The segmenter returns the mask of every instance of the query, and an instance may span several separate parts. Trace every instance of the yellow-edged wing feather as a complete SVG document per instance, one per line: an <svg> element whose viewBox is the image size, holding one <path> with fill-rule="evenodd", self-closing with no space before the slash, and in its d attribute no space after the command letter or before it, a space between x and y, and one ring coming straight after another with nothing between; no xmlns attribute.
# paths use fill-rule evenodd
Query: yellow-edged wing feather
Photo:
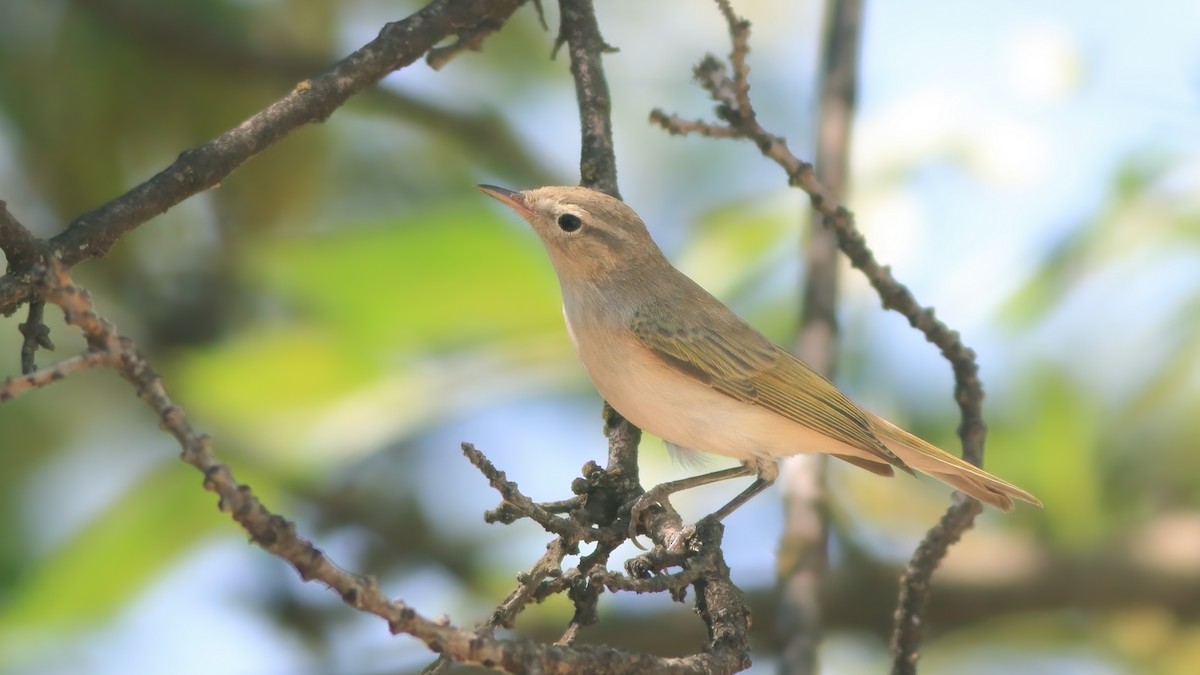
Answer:
<svg viewBox="0 0 1200 675"><path fill-rule="evenodd" d="M912 473L915 468L1002 510L1011 510L1015 498L1041 507L1040 501L1026 491L948 453L874 415L860 409L825 378L754 330L722 306L722 311L709 311L706 324L683 324L660 304L650 304L636 312L632 324L633 332L644 347L678 371L738 401L758 405L848 445L869 452L867 456L835 455L841 459L881 475L890 475L890 465ZM718 301L706 295L706 301L719 305Z"/></svg>
<svg viewBox="0 0 1200 675"><path fill-rule="evenodd" d="M867 415L826 379L722 307L720 325L683 323L664 307L652 303L636 312L632 324L632 331L644 347L666 363L694 379L735 400L761 406L796 423L818 431L838 441L867 452L884 462L912 473L911 469L876 437Z"/></svg>

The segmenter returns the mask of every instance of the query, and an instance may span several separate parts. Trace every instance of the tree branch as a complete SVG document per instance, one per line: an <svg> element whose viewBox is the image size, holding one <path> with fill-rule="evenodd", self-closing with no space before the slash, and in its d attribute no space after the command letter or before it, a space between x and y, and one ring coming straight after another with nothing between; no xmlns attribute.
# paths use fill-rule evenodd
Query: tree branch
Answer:
<svg viewBox="0 0 1200 675"><path fill-rule="evenodd" d="M0 199L0 248L4 253L7 260L7 272L15 276L24 275L40 260L43 243L39 240L10 213L5 202ZM43 321L44 302L38 300L30 302L27 321L17 326L23 337L20 355L21 372L27 376L37 370L35 359L38 348L53 350L54 345L50 337L50 331Z"/></svg>
<svg viewBox="0 0 1200 675"><path fill-rule="evenodd" d="M9 271L18 270L26 270L36 262L39 255L39 242L26 227L22 224L8 211L6 202L0 199L0 248L6 256Z"/></svg>
<svg viewBox="0 0 1200 675"><path fill-rule="evenodd" d="M316 77L299 82L289 94L241 124L205 144L182 153L175 162L145 182L113 200L76 218L65 230L48 241L48 247L68 268L80 262L104 255L123 235L191 196L215 186L241 164L301 126L325 120L350 97L372 85L391 72L411 64L446 37L477 28L488 20L500 26L525 0L435 0L408 18L385 25L378 37ZM30 286L11 271L0 279L0 314L9 315L30 296Z"/></svg>
<svg viewBox="0 0 1200 675"><path fill-rule="evenodd" d="M855 224L853 214L840 205L837 195L819 180L812 165L797 158L788 148L785 140L763 129L749 100L748 67L746 63L749 24L736 16L727 0L715 0L727 21L733 47L729 59L732 76L721 62L710 54L695 68L695 77L717 104L716 113L725 125L690 122L656 109L649 118L674 135L697 131L753 141L761 153L784 168L790 184L807 192L813 207L835 234L839 248L867 278L881 298L884 307L899 312L934 345L950 363L955 376L955 398L960 408L961 422L959 429L964 459L976 465L981 464L986 430L981 414L983 394L974 352L963 344L958 334L936 319L933 310L921 306L906 287L895 280L889 269L878 264ZM893 638L893 674L904 675L914 672L921 635L920 615L929 594L929 579L946 552L972 524L980 508L979 503L956 493L955 502L935 527L930 530L914 554L902 579Z"/></svg>
<svg viewBox="0 0 1200 675"><path fill-rule="evenodd" d="M727 630L713 630L713 651L682 658L664 658L601 646L568 646L539 644L526 640L499 640L484 632L462 630L442 620L427 619L401 600L387 599L373 578L354 574L342 569L306 539L298 535L292 523L268 510L247 486L239 483L228 466L219 462L206 435L196 431L182 408L169 397L162 381L130 339L120 336L113 325L95 312L88 292L74 284L64 266L52 259L50 266L34 269L36 293L63 309L65 322L80 329L89 343L87 352L45 371L7 380L0 387L0 401L87 368L103 365L113 367L157 414L162 428L173 436L182 448L181 459L204 474L204 488L219 495L219 507L243 527L256 545L290 563L304 581L318 581L338 593L346 604L386 620L392 633L408 633L453 660L516 673L532 672L588 672L631 675L644 672L694 674L731 672L745 666L737 652L722 648L732 641ZM704 567L722 564L719 545L705 546L700 558ZM748 616L711 618L709 625L720 628L746 622ZM714 536L719 540L719 524L697 537L706 543ZM718 585L717 592L737 592ZM702 612L708 611L697 599ZM700 593L705 599L713 593Z"/></svg>
<svg viewBox="0 0 1200 675"><path fill-rule="evenodd" d="M520 492L516 483L510 482L503 471L498 469L479 451L471 443L462 443L462 450L472 464L489 480L489 484L502 496L503 503L501 507L488 513L484 518L489 522L499 522L508 524L521 517L530 518L548 532L572 540L576 543L584 541L596 541L596 535L588 529L567 518L559 517Z"/></svg>
<svg viewBox="0 0 1200 675"><path fill-rule="evenodd" d="M50 337L50 329L43 323L44 301L40 300L32 300L28 307L28 314L26 322L19 324L18 328L23 336L22 347L20 353L22 374L32 374L37 368L35 360L37 349L54 350L54 345Z"/></svg>
<svg viewBox="0 0 1200 675"><path fill-rule="evenodd" d="M106 352L88 352L66 359L48 367L23 374L19 376L6 378L0 386L0 403L4 403L32 389L44 387L64 379L74 373L99 367L114 366L113 356Z"/></svg>
<svg viewBox="0 0 1200 675"><path fill-rule="evenodd" d="M297 81L323 69L331 59L260 46L252 42L223 34L213 28L206 30L168 5L135 5L127 0L74 0L149 49L190 64L213 69L227 76L244 79L251 76L286 82ZM554 173L518 139L505 119L491 111L463 112L390 88L377 88L364 91L356 100L365 107L390 114L437 134L497 170L525 182L544 185ZM445 65L451 55L448 46L432 48L425 57L431 66ZM484 23L487 29L473 32L479 39L500 28L493 19Z"/></svg>
<svg viewBox="0 0 1200 675"><path fill-rule="evenodd" d="M1000 579L957 576L939 581L938 593L932 596L923 615L931 637L946 636L956 632L985 629L989 622L1015 617L1054 612L1093 615L1156 607L1180 623L1193 625L1200 620L1200 575L1193 569L1168 571L1180 561L1143 561L1130 553L1138 550L1127 541L1101 550L1052 556L1023 573ZM855 557L829 576L822 591L823 621L826 630L850 632L886 640L894 628L893 592L902 567L859 557ZM670 608L654 612L615 609L589 636L593 641L617 645L630 650L681 650L698 639L697 627L679 620L680 611ZM755 618L754 636L760 644L782 628L775 620L779 594L773 586L746 589L747 602ZM551 639L557 627L551 624L526 623L523 634L533 639Z"/></svg>
<svg viewBox="0 0 1200 675"><path fill-rule="evenodd" d="M619 198L616 163L612 137L611 112L611 100L601 60L602 53L611 53L617 50L605 42L601 36L591 0L560 0L561 22L555 49L566 43L570 59L570 68L575 80L582 132L580 169L581 173L581 185L598 190Z"/></svg>

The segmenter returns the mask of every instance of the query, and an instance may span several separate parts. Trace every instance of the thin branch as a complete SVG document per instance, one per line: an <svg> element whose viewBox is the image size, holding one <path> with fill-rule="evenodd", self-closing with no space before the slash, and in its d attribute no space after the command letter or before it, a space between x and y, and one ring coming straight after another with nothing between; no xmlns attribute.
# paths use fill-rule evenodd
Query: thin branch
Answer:
<svg viewBox="0 0 1200 675"><path fill-rule="evenodd" d="M591 0L560 0L561 22L557 45L566 44L570 59L570 68L575 81L580 114L582 136L580 169L581 173L581 185L598 190L619 198L615 154L613 146L611 116L611 100L601 60L602 54L617 51L602 39Z"/></svg>
<svg viewBox="0 0 1200 675"><path fill-rule="evenodd" d="M551 593L543 589L543 582L553 578L561 579L566 575L562 574L561 565L564 558L573 551L564 546L561 539L557 539L548 546L545 554L526 572L518 576L521 585L502 603L497 608L484 627L491 633L495 628L512 628L518 614L532 601L546 598Z"/></svg>
<svg viewBox="0 0 1200 675"><path fill-rule="evenodd" d="M456 40L451 44L432 48L426 56L426 63L434 70L439 70L460 54L466 51L480 51L485 40L503 25L503 21L485 20L473 27L459 32Z"/></svg>
<svg viewBox="0 0 1200 675"><path fill-rule="evenodd" d="M687 120L675 115L668 115L659 109L655 109L650 112L650 121L660 126L670 135L684 136L694 134L707 137L732 139L740 137L737 132L727 126L714 124L700 120Z"/></svg>
<svg viewBox="0 0 1200 675"><path fill-rule="evenodd" d="M601 55L617 51L602 39L592 0L560 0L560 28L554 51L566 45L570 60L570 67L575 84L581 127L580 184L620 198L611 119L611 101ZM608 441L607 469L596 467L584 476L588 479L588 508L610 520L616 516L617 510L643 494L637 461L641 432L605 402L602 413L605 421L604 431ZM657 520L649 526L649 536L660 545L670 540L678 540L683 524L669 507L666 511L659 511Z"/></svg>
<svg viewBox="0 0 1200 675"><path fill-rule="evenodd" d="M797 158L788 148L785 140L761 127L749 102L746 57L749 25L736 17L728 0L716 0L726 18L733 46L730 58L732 77L724 64L710 54L695 68L695 78L717 103L716 113L733 136L753 141L763 155L779 164L786 172L790 184L807 192L813 207L835 234L838 245L854 266L864 274L880 296L884 307L899 312L936 347L951 365L955 376L955 399L960 408L961 422L959 429L964 459L978 466L982 462L985 427L981 414L983 394L974 353L961 342L960 335L935 318L933 310L921 306L906 287L895 280L889 269L878 264L856 226L853 214L840 205L837 195L819 180L812 165ZM929 579L950 546L971 526L980 507L977 502L957 495L955 502L914 553L902 581L892 646L894 658L893 674L914 673L920 638L920 613L929 594ZM690 124L658 110L651 112L651 120L675 135L688 133Z"/></svg>
<svg viewBox="0 0 1200 675"><path fill-rule="evenodd" d="M557 538L548 545L546 553L525 573L518 576L519 584L495 610L488 620L477 625L477 630L491 636L496 628L512 628L518 614L532 601L540 601L551 595L566 591L575 606L576 611L565 632L554 644L561 646L573 645L581 627L595 623L597 619L596 605L601 587L590 585L585 575L598 566L602 570L612 551L624 538L624 530L609 526L596 529L590 526L586 510L581 508L585 500L578 497L553 503L548 508L530 499L470 443L462 443L463 452L503 499L501 506L485 514L485 521L510 523L523 516L532 519ZM580 541L596 541L603 537L595 551L581 559L579 565L564 573L561 567L567 554L577 554ZM440 667L436 662L426 672L437 672ZM555 512L566 513L565 517L556 516Z"/></svg>
<svg viewBox="0 0 1200 675"><path fill-rule="evenodd" d="M290 93L236 127L197 148L183 152L175 162L145 182L113 200L76 218L65 230L48 241L48 247L68 268L82 261L102 256L126 233L191 196L213 187L247 160L303 125L323 121L355 94L371 86L390 73L411 64L445 38L473 28L488 20L503 23L525 0L436 0L404 20L386 24L378 37L316 77L299 82ZM22 278L6 274L0 281L0 314L9 315L30 296L30 287Z"/></svg>
<svg viewBox="0 0 1200 675"><path fill-rule="evenodd" d="M580 184L620 198L611 120L611 100L603 68L602 54L616 51L602 39L591 0L560 0L560 28L555 49L567 44L580 114L581 134ZM585 477L588 481L588 505L597 521L614 519L619 508L643 494L639 478L637 451L642 433L605 402L603 410L605 435L608 439L608 462L605 470L593 465L585 469Z"/></svg>
<svg viewBox="0 0 1200 675"><path fill-rule="evenodd" d="M517 575L518 586L495 609L487 619L476 624L475 629L479 634L493 637L497 628L513 629L517 617L532 601L541 599L540 592L545 588L544 581L554 577L561 579L563 575L561 567L564 559L570 552L563 544L563 537L553 540L543 555L528 571ZM420 672L424 675L433 675L441 672L450 666L454 660L450 655L442 654L432 663ZM469 444L463 443L464 453L469 446L472 452L482 457L482 455ZM466 453L476 467L482 469L471 453ZM520 495L523 500L533 503L526 496ZM516 492L515 484L509 493ZM494 481L491 486L499 490ZM483 462L491 463L484 457Z"/></svg>
<svg viewBox="0 0 1200 675"><path fill-rule="evenodd" d="M510 506L511 510L498 509L488 514L485 518L488 522L499 522L510 523L515 520L514 516L527 517L533 520L549 532L571 540L575 543L594 540L594 534L569 519L556 516L520 492L516 483L509 481L504 472L498 469L479 451L471 443L462 443L460 447L469 460L489 481L490 486L501 494L505 505Z"/></svg>
<svg viewBox="0 0 1200 675"><path fill-rule="evenodd" d="M0 403L4 403L30 390L58 382L75 373L100 367L114 365L113 356L106 352L86 352L86 353L71 357L48 367L5 379L0 386Z"/></svg>
<svg viewBox="0 0 1200 675"><path fill-rule="evenodd" d="M30 300L28 308L28 313L26 322L19 324L18 328L23 336L22 348L20 353L21 363L21 373L28 374L33 373L37 368L35 358L38 349L54 350L54 345L50 337L50 328L43 323L44 300Z"/></svg>
<svg viewBox="0 0 1200 675"><path fill-rule="evenodd" d="M745 114L754 115L749 95L749 68L746 57L749 51L749 22L737 16L729 0L717 0L718 7L726 21L732 42L731 49L730 61L734 68L733 86L727 97Z"/></svg>
<svg viewBox="0 0 1200 675"><path fill-rule="evenodd" d="M638 594L667 592L678 601L682 603L687 587L701 577L702 571L693 568L673 574L661 574L650 576L641 575L635 576L601 571L593 573L591 577L593 582L600 584L611 591L619 591L632 592Z"/></svg>
<svg viewBox="0 0 1200 675"><path fill-rule="evenodd" d="M531 602L536 602L565 591L576 607L575 615L555 644L561 646L573 645L582 627L596 623L598 597L604 590L644 593L669 593L674 600L682 601L690 584L697 589L696 607L705 622L711 640L705 652L714 659L707 666L712 673L734 672L749 666L748 612L741 594L732 584L721 550L722 526L704 520L686 533L673 510L659 510L649 520L650 535L659 545L647 554L628 560L626 576L604 569L611 554L628 536L628 511L612 506L624 504L619 495L628 493L625 480L591 462L584 469L584 476L574 482L572 488L580 497L563 517L555 516L543 505L532 502L474 447L464 443L464 452L511 508L506 514L515 517L529 517L557 536L530 571L518 577L519 586L499 605L488 620L476 627L479 632L490 636L496 627L512 627L515 617ZM582 556L577 566L564 571L560 568L565 555L577 552L577 545L584 537L598 544L592 553ZM437 673L447 666L447 659L439 659L422 672ZM677 574L662 574L669 567L683 567ZM622 421L617 429L634 429ZM573 500L552 503L558 507Z"/></svg>
<svg viewBox="0 0 1200 675"><path fill-rule="evenodd" d="M8 211L6 202L0 199L0 248L4 253L7 259L9 273L25 271L35 263L40 254L38 241L26 227L22 224Z"/></svg>
<svg viewBox="0 0 1200 675"><path fill-rule="evenodd" d="M5 202L0 199L0 248L4 253L7 260L7 276L26 278L31 269L41 258L42 242L33 236L31 232L10 213ZM43 321L44 302L40 300L30 301L27 321L17 326L23 337L20 353L21 372L27 376L37 370L35 359L38 349L54 350L54 345L50 337L50 331Z"/></svg>
<svg viewBox="0 0 1200 675"><path fill-rule="evenodd" d="M931 593L931 577L951 546L957 542L972 525L982 508L978 501L967 498L960 493L955 493L955 501L935 526L930 529L916 549L901 578L890 646L893 658L891 673L895 675L915 675L920 645L924 635L923 624L923 613Z"/></svg>

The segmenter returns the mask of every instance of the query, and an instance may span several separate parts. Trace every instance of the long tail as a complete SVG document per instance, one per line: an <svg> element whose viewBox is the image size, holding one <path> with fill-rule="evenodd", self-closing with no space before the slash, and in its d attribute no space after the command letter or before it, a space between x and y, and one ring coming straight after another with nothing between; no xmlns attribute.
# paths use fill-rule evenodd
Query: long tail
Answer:
<svg viewBox="0 0 1200 675"><path fill-rule="evenodd" d="M1041 507L1042 503L1029 493L984 471L942 450L871 413L867 413L876 435L891 451L912 468L927 474L977 499L1005 511L1013 510L1013 498Z"/></svg>

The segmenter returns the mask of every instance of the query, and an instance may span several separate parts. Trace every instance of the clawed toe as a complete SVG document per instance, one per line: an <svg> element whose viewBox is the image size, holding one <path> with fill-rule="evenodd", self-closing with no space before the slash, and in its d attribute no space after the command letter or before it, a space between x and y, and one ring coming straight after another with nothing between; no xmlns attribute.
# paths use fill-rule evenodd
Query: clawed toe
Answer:
<svg viewBox="0 0 1200 675"><path fill-rule="evenodd" d="M637 499L633 503L630 510L630 520L628 534L629 539L641 550L647 550L637 540L642 528L643 522L647 513L651 508L659 505L662 500L666 498L666 494L656 488L652 489L644 493Z"/></svg>
<svg viewBox="0 0 1200 675"><path fill-rule="evenodd" d="M643 533L647 518L654 507L670 506L667 497L673 492L660 485L649 490L633 501L630 509L628 538L639 550L648 550L638 542L639 535ZM697 531L721 522L728 511L724 508L702 518L693 524L664 533L667 538L666 547L671 550L680 550L697 537Z"/></svg>

